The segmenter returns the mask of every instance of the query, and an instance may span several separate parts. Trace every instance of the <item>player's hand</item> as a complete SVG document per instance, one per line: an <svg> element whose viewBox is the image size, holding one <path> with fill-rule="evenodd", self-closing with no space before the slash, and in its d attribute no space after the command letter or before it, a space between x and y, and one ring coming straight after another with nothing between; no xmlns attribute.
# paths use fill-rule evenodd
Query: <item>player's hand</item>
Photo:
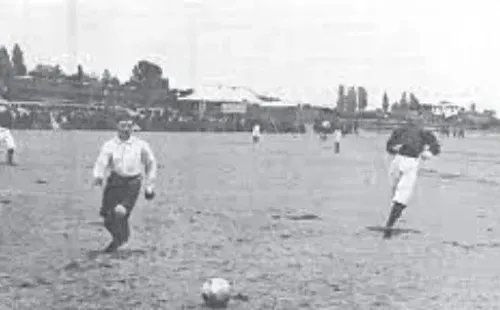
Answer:
<svg viewBox="0 0 500 310"><path fill-rule="evenodd" d="M397 152L401 149L402 145L403 144L396 144L398 145L394 145L392 148L393 151L396 152Z"/></svg>
<svg viewBox="0 0 500 310"><path fill-rule="evenodd" d="M145 191L144 195L146 200L151 200L155 198L155 193L154 188L150 186L145 189Z"/></svg>
<svg viewBox="0 0 500 310"><path fill-rule="evenodd" d="M420 156L423 160L428 160L432 158L433 156L433 154L428 150L426 150L422 152Z"/></svg>
<svg viewBox="0 0 500 310"><path fill-rule="evenodd" d="M93 185L96 186L102 186L103 184L103 179L101 178L94 178Z"/></svg>

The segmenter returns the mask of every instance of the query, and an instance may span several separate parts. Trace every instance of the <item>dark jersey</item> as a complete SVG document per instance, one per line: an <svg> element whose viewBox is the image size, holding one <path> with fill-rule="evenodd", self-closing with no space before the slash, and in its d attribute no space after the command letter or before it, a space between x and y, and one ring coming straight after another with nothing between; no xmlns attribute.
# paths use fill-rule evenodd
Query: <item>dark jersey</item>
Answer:
<svg viewBox="0 0 500 310"><path fill-rule="evenodd" d="M429 145L429 151L435 156L440 153L440 145L436 137L432 132L411 124L394 130L387 143L386 148L387 152L393 155L398 154L405 156L417 158L424 150L425 145ZM397 151L393 149L397 145L402 145Z"/></svg>

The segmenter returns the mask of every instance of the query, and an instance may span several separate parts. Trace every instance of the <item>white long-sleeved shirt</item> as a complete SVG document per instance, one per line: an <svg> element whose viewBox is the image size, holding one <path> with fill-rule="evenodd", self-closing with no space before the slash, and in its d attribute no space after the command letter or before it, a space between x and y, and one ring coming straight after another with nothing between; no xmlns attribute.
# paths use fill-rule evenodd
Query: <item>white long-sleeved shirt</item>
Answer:
<svg viewBox="0 0 500 310"><path fill-rule="evenodd" d="M334 141L340 143L340 142L342 138L342 133L340 129L336 129L334 132Z"/></svg>
<svg viewBox="0 0 500 310"><path fill-rule="evenodd" d="M15 141L9 129L2 127L0 127L0 145L8 149L14 149L16 148Z"/></svg>
<svg viewBox="0 0 500 310"><path fill-rule="evenodd" d="M260 137L261 133L260 129L260 125L255 125L253 128L252 132L252 136L255 137Z"/></svg>
<svg viewBox="0 0 500 310"><path fill-rule="evenodd" d="M123 141L116 137L104 143L94 166L93 173L94 178L103 178L108 169L118 175L126 177L138 175L145 173L145 181L148 186L152 186L156 178L157 169L157 165L155 157L148 143L145 141L135 137L130 137L127 141Z"/></svg>

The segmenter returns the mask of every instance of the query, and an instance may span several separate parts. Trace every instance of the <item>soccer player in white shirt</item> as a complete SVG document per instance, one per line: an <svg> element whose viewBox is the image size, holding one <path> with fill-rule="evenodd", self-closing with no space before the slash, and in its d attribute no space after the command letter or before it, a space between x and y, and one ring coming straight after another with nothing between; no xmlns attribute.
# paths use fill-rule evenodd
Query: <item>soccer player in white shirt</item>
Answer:
<svg viewBox="0 0 500 310"><path fill-rule="evenodd" d="M117 126L118 136L104 143L95 164L93 172L94 184L98 186L102 186L106 171L110 171L104 189L100 214L104 219L104 225L113 237L112 241L104 251L113 252L129 240L130 230L128 220L137 200L141 187L142 180L145 180L145 197L148 201L155 197L154 186L157 170L156 158L147 142L132 135L134 123L130 117L126 116L120 119Z"/></svg>
<svg viewBox="0 0 500 310"><path fill-rule="evenodd" d="M16 146L15 141L12 135L10 130L4 127L0 127L0 143L2 147L6 148L7 152L7 163L10 165L14 165L13 159Z"/></svg>
<svg viewBox="0 0 500 310"><path fill-rule="evenodd" d="M252 139L254 143L255 143L259 142L261 134L260 126L259 124L255 124L253 127L252 132Z"/></svg>
<svg viewBox="0 0 500 310"><path fill-rule="evenodd" d="M340 127L336 127L334 131L334 143L335 153L339 153L340 151L340 142L342 138L342 134L341 129Z"/></svg>

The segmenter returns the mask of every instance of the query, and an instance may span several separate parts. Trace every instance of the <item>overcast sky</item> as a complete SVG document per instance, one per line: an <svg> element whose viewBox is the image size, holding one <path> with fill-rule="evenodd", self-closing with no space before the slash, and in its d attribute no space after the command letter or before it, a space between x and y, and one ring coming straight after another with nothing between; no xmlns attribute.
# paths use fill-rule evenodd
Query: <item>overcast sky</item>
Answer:
<svg viewBox="0 0 500 310"><path fill-rule="evenodd" d="M304 100L317 104L329 104L335 101L338 84L366 86L371 106L379 106L383 91L387 90L391 101L399 99L403 90L413 91L422 101L432 102L448 99L467 106L473 99L480 108L494 108L500 111L500 40L494 35L500 28L496 1L473 0L230 0L76 0L76 14L71 14L71 0L0 0L0 44L8 45L9 51L15 42L20 43L25 53L27 65L31 68L37 63L59 63L67 70L74 71L75 63L80 61L86 70L101 74L106 67L122 79L128 78L133 65L140 59L148 59L160 64L173 87L189 87L204 84L244 85L291 99Z"/></svg>

